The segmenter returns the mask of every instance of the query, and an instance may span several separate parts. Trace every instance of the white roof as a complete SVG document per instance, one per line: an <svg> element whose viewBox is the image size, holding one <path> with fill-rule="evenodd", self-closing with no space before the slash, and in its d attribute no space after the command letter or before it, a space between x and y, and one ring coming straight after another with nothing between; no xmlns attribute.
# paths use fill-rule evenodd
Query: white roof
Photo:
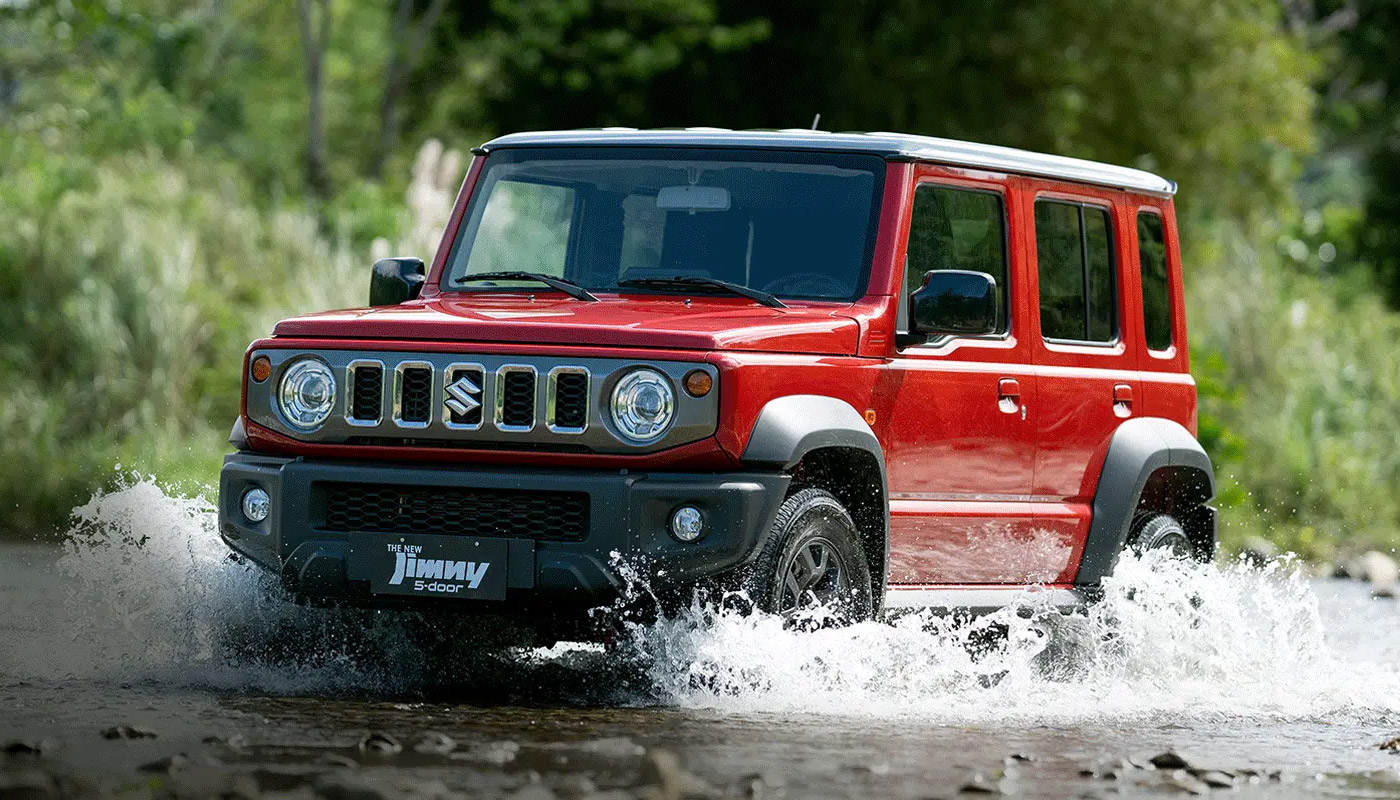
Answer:
<svg viewBox="0 0 1400 800"><path fill-rule="evenodd" d="M714 128L660 129L603 128L597 129L514 133L494 139L478 148L482 153L504 148L580 146L646 146L793 149L871 153L894 159L925 161L963 167L1057 179L1164 196L1175 195L1177 184L1150 172L1091 161L965 141L890 132L838 133L800 129L738 131Z"/></svg>

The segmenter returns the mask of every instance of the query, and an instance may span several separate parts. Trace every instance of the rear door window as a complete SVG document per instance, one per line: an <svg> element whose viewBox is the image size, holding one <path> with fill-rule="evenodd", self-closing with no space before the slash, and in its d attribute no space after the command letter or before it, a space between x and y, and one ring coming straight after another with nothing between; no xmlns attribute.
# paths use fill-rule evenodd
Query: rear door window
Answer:
<svg viewBox="0 0 1400 800"><path fill-rule="evenodd" d="M1092 206L1054 201L1038 201L1035 205L1035 225L1042 335L1045 339L1105 343L1113 341L1117 337L1116 292L1112 247L1112 231L1108 210Z"/></svg>
<svg viewBox="0 0 1400 800"><path fill-rule="evenodd" d="M1137 218L1137 229L1143 303L1145 341L1150 350L1167 351L1172 345L1172 307L1170 295L1167 256L1164 229L1161 217L1152 212L1141 212Z"/></svg>
<svg viewBox="0 0 1400 800"><path fill-rule="evenodd" d="M998 295L998 335L1009 330L1009 280L1006 250L1005 215L1001 196L993 192L959 189L924 183L916 189L906 254L905 299L901 306L901 330L907 330L908 295L921 287L927 272L941 270L968 270L989 274L996 280Z"/></svg>

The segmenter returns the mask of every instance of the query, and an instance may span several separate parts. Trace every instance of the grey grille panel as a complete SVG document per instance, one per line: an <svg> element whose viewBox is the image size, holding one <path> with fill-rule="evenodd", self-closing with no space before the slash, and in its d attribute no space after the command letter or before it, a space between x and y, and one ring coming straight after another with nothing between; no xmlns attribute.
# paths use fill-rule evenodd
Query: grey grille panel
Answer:
<svg viewBox="0 0 1400 800"><path fill-rule="evenodd" d="M703 369L718 383L718 370L704 362L655 361L643 358L576 358L566 356L260 348L253 355L266 355L272 360L274 375L267 382L247 384L247 410L251 421L297 440L314 443L353 443L471 448L475 443L489 449L609 453L646 453L698 441L714 434L718 418L718 390L703 398L691 398L681 387L687 372ZM631 370L645 365L668 376L676 396L676 423L659 441L639 446L616 434L609 412L609 398L618 380ZM331 418L317 430L305 431L288 427L277 409L274 389L287 366L305 355L327 362L337 376L337 405Z"/></svg>

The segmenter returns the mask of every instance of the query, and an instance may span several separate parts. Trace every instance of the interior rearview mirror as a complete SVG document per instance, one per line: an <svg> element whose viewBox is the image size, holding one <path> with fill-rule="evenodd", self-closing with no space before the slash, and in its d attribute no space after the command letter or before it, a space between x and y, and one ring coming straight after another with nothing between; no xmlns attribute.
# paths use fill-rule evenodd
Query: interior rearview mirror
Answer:
<svg viewBox="0 0 1400 800"><path fill-rule="evenodd" d="M910 333L924 335L951 335L974 336L996 333L997 324L997 291L995 278L986 273L958 270L936 270L925 273L922 287L911 294L909 307Z"/></svg>
<svg viewBox="0 0 1400 800"><path fill-rule="evenodd" d="M421 291L425 281L425 265L421 258L414 257L391 257L376 261L372 270L369 302L369 306L384 306L397 305L417 297Z"/></svg>
<svg viewBox="0 0 1400 800"><path fill-rule="evenodd" d="M665 186L659 190L656 200L659 210L680 210L692 213L699 211L724 211L730 209L731 197L729 192L725 187L691 185Z"/></svg>

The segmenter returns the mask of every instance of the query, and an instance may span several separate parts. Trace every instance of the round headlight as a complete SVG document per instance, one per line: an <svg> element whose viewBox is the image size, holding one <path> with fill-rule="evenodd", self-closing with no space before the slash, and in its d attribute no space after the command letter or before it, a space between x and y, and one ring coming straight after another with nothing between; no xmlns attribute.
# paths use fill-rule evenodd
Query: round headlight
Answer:
<svg viewBox="0 0 1400 800"><path fill-rule="evenodd" d="M630 372L618 382L612 394L611 407L612 419L619 431L627 438L637 442L650 442L662 436L669 428L675 417L675 396L669 380L655 369L641 368Z"/></svg>
<svg viewBox="0 0 1400 800"><path fill-rule="evenodd" d="M309 430L318 427L330 416L336 396L336 384L332 371L324 362L314 358L301 358L284 371L278 390L278 405L285 419L291 426L303 430Z"/></svg>

